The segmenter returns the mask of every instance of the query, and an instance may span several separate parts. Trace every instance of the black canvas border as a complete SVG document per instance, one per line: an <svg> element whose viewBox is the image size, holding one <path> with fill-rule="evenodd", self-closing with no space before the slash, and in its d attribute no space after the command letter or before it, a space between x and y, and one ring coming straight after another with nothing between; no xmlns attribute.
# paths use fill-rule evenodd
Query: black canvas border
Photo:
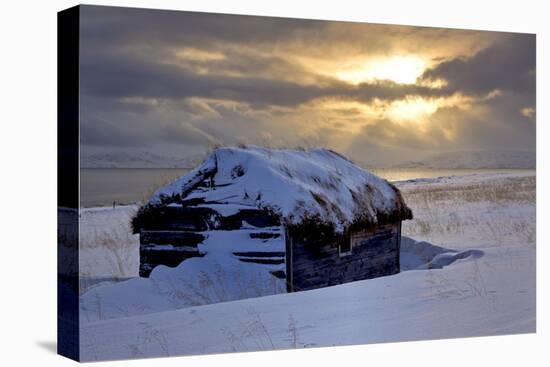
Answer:
<svg viewBox="0 0 550 367"><path fill-rule="evenodd" d="M57 309L57 353L76 361L80 360L79 315L79 134L79 45L80 7L76 6L57 13L57 83L58 87L57 102L57 133L58 143L57 147L58 169L57 175L58 211Z"/></svg>

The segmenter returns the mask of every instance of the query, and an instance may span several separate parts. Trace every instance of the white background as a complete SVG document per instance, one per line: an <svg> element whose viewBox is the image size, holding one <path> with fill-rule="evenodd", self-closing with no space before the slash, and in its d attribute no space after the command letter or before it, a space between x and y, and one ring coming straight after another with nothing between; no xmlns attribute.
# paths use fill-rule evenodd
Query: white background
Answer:
<svg viewBox="0 0 550 367"><path fill-rule="evenodd" d="M78 3L71 1L22 1L3 2L1 15L0 144L0 250L0 363L4 366L62 366L75 363L55 354L56 322L56 12ZM349 361L353 365L491 366L517 366L548 365L550 358L548 283L548 212L542 209L550 206L549 195L543 188L549 187L547 160L550 149L547 123L549 94L549 11L544 8L545 1L420 1L378 1L374 2L338 0L324 3L274 0L268 1L224 0L176 1L159 0L155 1L91 1L95 4L113 5L340 20L537 33L537 192L537 284L537 334L512 336L430 341L272 352L248 353L100 363L93 366L113 365L124 366L166 365L215 366L327 365L338 366Z"/></svg>

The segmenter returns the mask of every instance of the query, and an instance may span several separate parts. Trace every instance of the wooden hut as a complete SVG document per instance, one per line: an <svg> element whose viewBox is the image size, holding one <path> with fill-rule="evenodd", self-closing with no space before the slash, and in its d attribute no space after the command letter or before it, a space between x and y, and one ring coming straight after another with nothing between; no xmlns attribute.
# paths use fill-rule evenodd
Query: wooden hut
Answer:
<svg viewBox="0 0 550 367"><path fill-rule="evenodd" d="M255 244L232 243L222 244L231 248L233 254L245 267L249 264L264 264L271 275L284 281L288 292L311 289L398 273L400 268L401 220L412 219L412 212L406 205L398 189L390 183L359 167L344 157L330 150L322 149L302 151L247 147L217 149L198 167L181 178L157 191L148 203L141 207L132 222L134 231L140 234L140 275L146 278L157 265L176 266L188 258L208 256L209 249L200 246L211 231L247 231L247 238ZM283 245L279 247L263 245L269 240L276 239Z"/></svg>

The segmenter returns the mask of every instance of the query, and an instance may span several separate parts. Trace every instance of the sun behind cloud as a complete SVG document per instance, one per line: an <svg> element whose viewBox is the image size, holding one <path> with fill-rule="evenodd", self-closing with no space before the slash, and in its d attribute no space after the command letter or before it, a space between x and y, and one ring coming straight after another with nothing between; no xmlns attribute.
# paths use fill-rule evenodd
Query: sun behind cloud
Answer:
<svg viewBox="0 0 550 367"><path fill-rule="evenodd" d="M389 80L401 84L412 84L416 83L417 79L428 67L428 63L421 57L414 55L399 55L364 61L345 66L344 68L335 72L336 77L341 80L349 82L353 84L357 84L379 80Z"/></svg>
<svg viewBox="0 0 550 367"><path fill-rule="evenodd" d="M435 98L427 98L410 96L404 99L396 100L388 104L385 110L385 117L399 123L409 123L413 122L420 126L427 122L427 118L437 112L440 108L451 107L455 107L464 110L470 109L473 99L458 93L451 96Z"/></svg>
<svg viewBox="0 0 550 367"><path fill-rule="evenodd" d="M309 20L202 14L182 12L174 15L137 9L122 12L113 8L88 9L89 16L82 18L81 57L82 139L90 149L109 152L123 146L155 150L168 155L202 153L215 140L231 146L240 142L278 147L323 146L342 152L357 160L375 160L379 164L395 164L406 155L407 160L421 159L428 151L498 149L533 150L535 146L536 97L536 39L534 35L465 30Z"/></svg>

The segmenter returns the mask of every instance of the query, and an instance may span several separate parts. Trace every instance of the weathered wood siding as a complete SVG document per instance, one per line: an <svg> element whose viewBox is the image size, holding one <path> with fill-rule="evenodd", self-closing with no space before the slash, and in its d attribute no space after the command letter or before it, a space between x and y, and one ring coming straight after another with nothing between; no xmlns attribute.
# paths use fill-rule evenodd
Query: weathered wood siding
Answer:
<svg viewBox="0 0 550 367"><path fill-rule="evenodd" d="M255 209L242 209L233 215L223 216L214 210L207 207L178 205L174 204L173 205L150 210L142 215L138 225L139 230L168 231L204 231L214 229L229 230L240 229L244 221L256 227L261 227L278 226L280 223L278 218L272 214L263 210Z"/></svg>
<svg viewBox="0 0 550 367"><path fill-rule="evenodd" d="M140 233L140 267L139 272L141 277L148 277L153 269L158 265L164 265L172 267L178 266L181 262L189 258L205 256L198 251L198 244L204 240L204 236L198 233L183 231L148 231L142 230Z"/></svg>
<svg viewBox="0 0 550 367"><path fill-rule="evenodd" d="M345 256L340 256L338 244L334 242L323 244L310 244L297 242L290 232L287 238L287 274L292 274L286 279L289 283L287 289L291 292L318 288L399 273L400 222L392 224L374 227L367 230L351 233L352 253Z"/></svg>
<svg viewBox="0 0 550 367"><path fill-rule="evenodd" d="M149 276L154 267L161 265L172 267L178 266L182 261L192 257L204 256L198 249L197 245L203 241L204 237L200 232L208 230L240 230L244 221L256 227L261 228L281 225L279 219L270 213L262 210L254 209L246 209L240 210L235 214L228 216L222 216L214 210L206 207L186 206L175 206L161 207L148 214L143 224L140 228L140 276L145 277ZM284 263L284 254L268 254L271 259L255 258L241 253L238 258L244 262L253 262L263 264L275 264ZM280 237L280 232L257 232L249 234L251 238L260 240ZM278 271L275 275L280 279L281 275ZM190 203L194 205L202 203ZM280 257L276 259L272 257Z"/></svg>

